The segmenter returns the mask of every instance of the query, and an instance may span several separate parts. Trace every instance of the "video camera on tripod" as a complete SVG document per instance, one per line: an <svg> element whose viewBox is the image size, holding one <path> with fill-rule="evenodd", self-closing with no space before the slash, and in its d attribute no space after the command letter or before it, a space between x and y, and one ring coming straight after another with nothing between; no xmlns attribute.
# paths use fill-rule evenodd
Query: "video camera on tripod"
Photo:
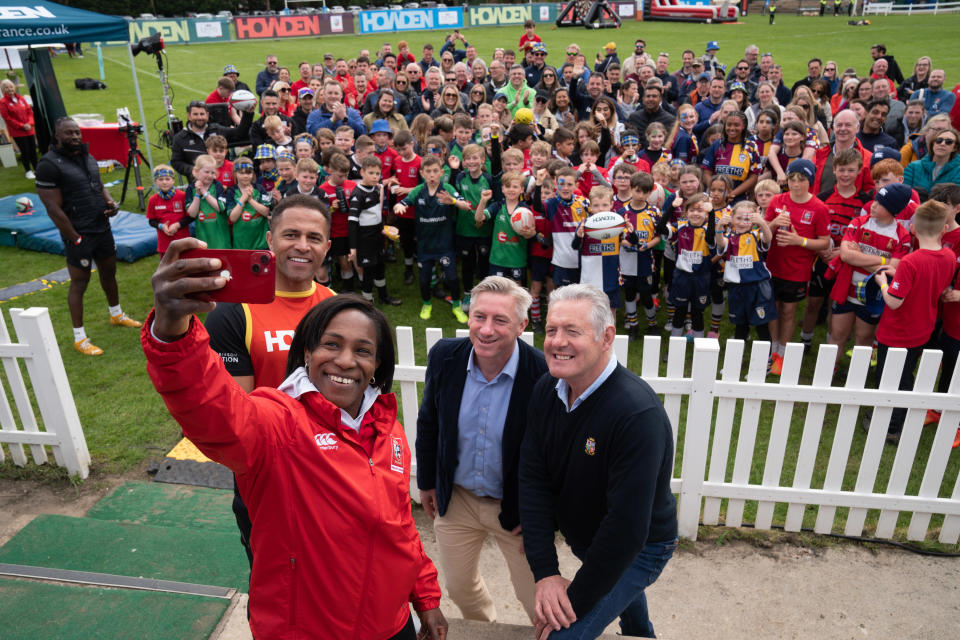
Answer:
<svg viewBox="0 0 960 640"><path fill-rule="evenodd" d="M131 119L128 108L124 107L117 109L118 130L126 134L129 147L120 203L124 202L128 187L131 171L135 179L139 207L141 211L145 211L145 196L139 168L143 164L150 168L148 161L143 155L138 146L138 135L143 132L143 125L139 123L134 123Z"/></svg>
<svg viewBox="0 0 960 640"><path fill-rule="evenodd" d="M154 56L158 67L163 94L163 101L167 123L167 129L161 132L160 140L168 147L172 147L172 139L183 127L182 121L175 115L171 97L171 92L165 67L163 61L163 52L165 47L162 37L158 32L130 45L131 51L134 56L142 52Z"/></svg>
<svg viewBox="0 0 960 640"><path fill-rule="evenodd" d="M143 127L141 124L132 122L126 107L122 110L118 110L118 117L119 131L127 134L128 138L137 136L143 132ZM135 143L131 146L135 147Z"/></svg>

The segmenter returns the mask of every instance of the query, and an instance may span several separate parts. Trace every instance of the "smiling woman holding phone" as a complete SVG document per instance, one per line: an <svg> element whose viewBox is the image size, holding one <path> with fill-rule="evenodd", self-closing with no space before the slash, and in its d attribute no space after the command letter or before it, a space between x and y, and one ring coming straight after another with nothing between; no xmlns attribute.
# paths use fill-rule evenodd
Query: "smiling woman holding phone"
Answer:
<svg viewBox="0 0 960 640"><path fill-rule="evenodd" d="M255 638L336 637L378 640L414 640L410 603L419 614L422 626L419 638L445 639L447 624L439 608L441 594L435 567L424 551L412 517L409 490L411 455L391 389L395 358L390 328L384 315L371 303L350 294L328 298L311 309L298 325L291 343L286 378L278 389L261 387L248 394L228 375L218 354L210 348L208 334L193 314L212 310L214 304L191 296L221 288L226 282L213 274L222 267L218 259L180 257L183 252L205 246L193 237L172 242L152 279L156 303L141 335L150 377L186 436L209 457L233 470L253 522L253 564L250 586L250 624Z"/></svg>

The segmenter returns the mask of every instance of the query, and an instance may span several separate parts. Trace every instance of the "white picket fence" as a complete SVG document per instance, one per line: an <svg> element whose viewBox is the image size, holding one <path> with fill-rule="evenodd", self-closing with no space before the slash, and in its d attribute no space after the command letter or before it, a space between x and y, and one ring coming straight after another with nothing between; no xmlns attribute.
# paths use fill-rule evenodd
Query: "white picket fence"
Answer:
<svg viewBox="0 0 960 640"><path fill-rule="evenodd" d="M0 379L0 462L5 461L4 442L9 449L10 458L16 465L24 466L28 459L24 446L28 446L33 460L37 465L48 462L46 447L51 448L56 464L65 467L70 474L85 480L89 472L90 457L47 308L35 308L25 310L13 308L9 310L16 337L15 343L0 312L0 358L4 372ZM27 386L19 364L20 359L24 362L35 402L39 409L42 422L38 422ZM12 396L16 410L16 416L7 396Z"/></svg>
<svg viewBox="0 0 960 640"><path fill-rule="evenodd" d="M755 528L771 529L776 504L787 504L784 529L799 532L808 506L816 507L815 532L834 533L837 508L850 508L842 532L856 537L863 534L868 510L881 510L873 537L892 538L901 511L911 513L907 539L926 540L932 514L945 515L938 537L941 543L956 544L960 535L960 477L954 484L950 498L939 496L960 416L960 375L954 375L948 394L933 393L941 358L940 351L925 351L920 362L913 391L896 391L907 351L891 348L878 390L866 388L872 349L855 347L844 386L831 386L836 350L835 345L820 346L811 384L798 384L803 350L801 343L787 345L782 375L777 383L765 382L769 343L754 342L747 363L742 340L728 340L721 369L719 341L699 338L694 342L690 377L685 376L688 344L684 338L671 338L665 376L660 376L661 338L645 337L639 374L660 394L674 430L675 451L685 397L686 401L680 473L670 484L678 499L679 534L695 540L699 523L719 525L722 499L728 501L723 525L742 526L746 501L757 501ZM425 366L417 366L412 327L398 327L396 380L400 387L404 423L411 450L415 442L419 383L424 382ZM909 408L886 488L874 493L892 407ZM916 455L927 408L944 411L926 461ZM769 401L774 403L761 481L751 481L760 420L771 416ZM851 448L860 406L874 409L864 450L852 459ZM793 413L804 417L799 450L786 450ZM913 465L925 465L918 495L905 494ZM627 367L628 337L620 335L613 346L619 362ZM829 452L825 477L813 486L816 459ZM854 487L844 487L844 473L851 464L859 468ZM441 329L427 328L426 343L428 351L442 336ZM786 461L796 461L790 484L780 482ZM828 405L840 406L835 422L825 422ZM823 438L824 427L835 427L832 440ZM731 448L736 451L731 474L727 471ZM411 494L418 497L414 467ZM457 330L458 337L466 336L466 330ZM522 338L532 344L532 333Z"/></svg>
<svg viewBox="0 0 960 640"><path fill-rule="evenodd" d="M872 2L863 4L862 15L877 15L904 14L908 15L919 14L932 14L955 13L960 11L960 2L897 4L893 2Z"/></svg>

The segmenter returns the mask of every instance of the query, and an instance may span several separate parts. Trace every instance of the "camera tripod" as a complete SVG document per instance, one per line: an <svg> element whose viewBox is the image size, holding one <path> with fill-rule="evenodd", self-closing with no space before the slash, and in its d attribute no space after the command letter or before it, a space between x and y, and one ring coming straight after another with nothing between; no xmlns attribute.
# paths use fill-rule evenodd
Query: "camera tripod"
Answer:
<svg viewBox="0 0 960 640"><path fill-rule="evenodd" d="M128 187L131 171L134 175L139 206L141 213L146 210L144 189L140 173L140 163L144 164L150 169L149 163L138 147L137 132L133 125L127 125L126 130L129 148L125 174L121 194L120 203L124 203Z"/></svg>

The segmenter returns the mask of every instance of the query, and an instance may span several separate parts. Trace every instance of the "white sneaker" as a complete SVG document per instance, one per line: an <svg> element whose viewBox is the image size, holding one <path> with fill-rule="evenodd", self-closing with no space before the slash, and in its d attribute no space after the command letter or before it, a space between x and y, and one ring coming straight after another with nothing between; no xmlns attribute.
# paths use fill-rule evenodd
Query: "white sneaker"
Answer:
<svg viewBox="0 0 960 640"><path fill-rule="evenodd" d="M35 179L35 174L32 170L28 170L25 175L26 179L33 180Z"/></svg>

